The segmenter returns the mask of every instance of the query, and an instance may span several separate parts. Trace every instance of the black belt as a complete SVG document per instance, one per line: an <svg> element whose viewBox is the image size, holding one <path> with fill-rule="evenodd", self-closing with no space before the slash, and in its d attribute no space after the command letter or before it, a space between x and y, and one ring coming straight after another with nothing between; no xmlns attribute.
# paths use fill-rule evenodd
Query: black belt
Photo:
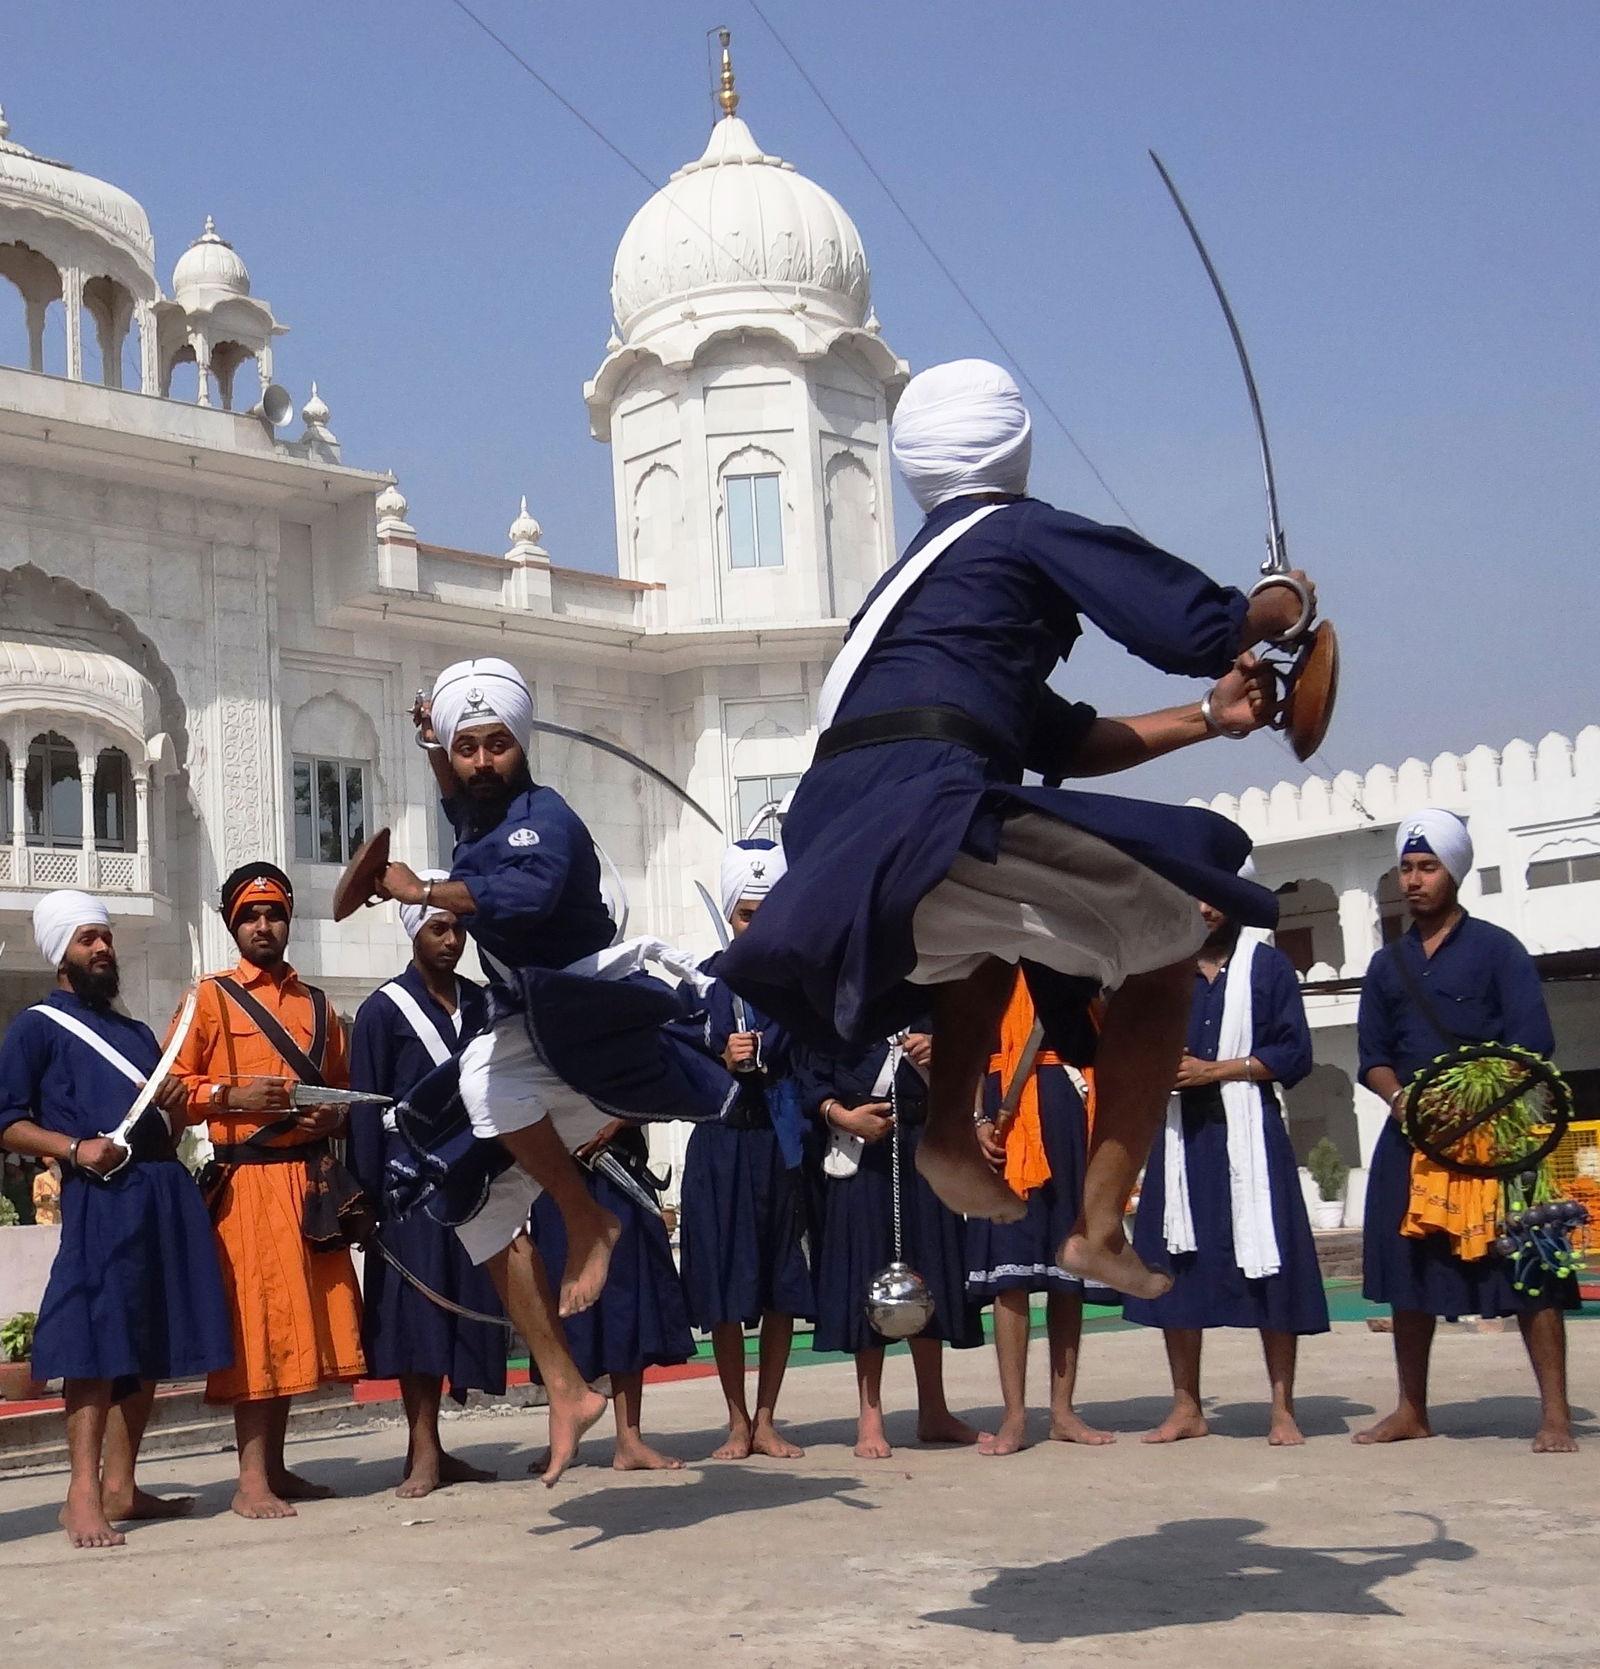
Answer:
<svg viewBox="0 0 1600 1669"><path fill-rule="evenodd" d="M267 1165L303 1162L307 1157L326 1150L328 1145L326 1138L289 1146L269 1147L255 1145L248 1141L214 1146L214 1159L218 1164L234 1166L249 1165Z"/></svg>
<svg viewBox="0 0 1600 1669"><path fill-rule="evenodd" d="M818 739L814 757L814 764L848 751L888 743L911 741L934 741L958 746L976 753L1000 769L1015 773L1022 764L1013 747L985 726L957 709L939 706L924 706L892 710L834 723Z"/></svg>

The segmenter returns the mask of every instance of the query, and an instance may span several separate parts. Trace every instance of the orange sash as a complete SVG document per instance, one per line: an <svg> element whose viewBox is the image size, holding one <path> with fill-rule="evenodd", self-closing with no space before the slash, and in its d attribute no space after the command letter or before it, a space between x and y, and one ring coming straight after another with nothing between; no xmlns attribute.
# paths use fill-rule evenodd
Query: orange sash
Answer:
<svg viewBox="0 0 1600 1669"><path fill-rule="evenodd" d="M1449 1235L1456 1255L1467 1261L1486 1257L1496 1236L1501 1192L1499 1179L1473 1177L1450 1171L1416 1150L1411 1161L1409 1203L1400 1228L1403 1235L1418 1238L1437 1231ZM1485 1160L1490 1156L1491 1138L1488 1130L1480 1130L1472 1136L1476 1146L1471 1158Z"/></svg>
<svg viewBox="0 0 1600 1669"><path fill-rule="evenodd" d="M1051 1171L1043 1140L1037 1074L1038 1067L1063 1064L1057 1054L1041 1048L1023 1088L1015 1113L999 1133L1005 1147L1005 1181L1012 1191L1024 1198L1050 1179ZM1001 1021L999 1051L991 1057L989 1070L997 1075L1002 1097L1013 1079L1035 1022L1035 1011L1025 981L1019 972L1008 1007Z"/></svg>

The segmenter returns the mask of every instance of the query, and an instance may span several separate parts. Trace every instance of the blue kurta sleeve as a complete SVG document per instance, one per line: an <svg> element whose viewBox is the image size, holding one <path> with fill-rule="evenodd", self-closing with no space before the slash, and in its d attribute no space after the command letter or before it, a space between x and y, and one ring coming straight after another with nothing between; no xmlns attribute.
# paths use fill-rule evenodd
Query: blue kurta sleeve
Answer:
<svg viewBox="0 0 1600 1669"><path fill-rule="evenodd" d="M489 872L464 873L454 877L467 883L473 897L478 923L501 930L532 928L551 914L561 901L572 859L571 838L567 829L548 823L531 831L539 837L535 843L515 846L510 839L495 842L495 867Z"/></svg>
<svg viewBox="0 0 1600 1669"><path fill-rule="evenodd" d="M362 1003L355 1018L350 1045L350 1082L353 1089L391 1094L394 1080L393 1030L384 1011L396 1013L390 1001L375 992ZM373 1191L381 1187L385 1164L385 1144L381 1109L371 1105L354 1105L350 1110L347 1144L348 1166L363 1186Z"/></svg>
<svg viewBox="0 0 1600 1669"><path fill-rule="evenodd" d="M1510 935L1500 937L1498 953L1494 958L1493 981L1502 1024L1501 1042L1525 1048L1547 1058L1555 1052L1555 1039L1536 966L1526 949Z"/></svg>
<svg viewBox="0 0 1600 1669"><path fill-rule="evenodd" d="M37 1094L42 1062L43 1039L37 1018L23 1015L13 1022L0 1045L0 1137L13 1124L23 1121L38 1121Z"/></svg>
<svg viewBox="0 0 1600 1669"><path fill-rule="evenodd" d="M1363 979L1357 1018L1358 1078L1366 1086L1369 1074L1375 1067L1384 1066L1396 1071L1401 1056L1395 988L1390 977L1389 958L1399 953L1397 949L1387 949L1374 956Z"/></svg>
<svg viewBox="0 0 1600 1669"><path fill-rule="evenodd" d="M1043 693L1023 760L1024 768L1038 772L1047 784L1057 784L1074 773L1076 756L1098 715L1096 709L1084 703L1070 702L1048 688Z"/></svg>
<svg viewBox="0 0 1600 1669"><path fill-rule="evenodd" d="M801 1049L795 1064L795 1075L799 1088L802 1109L808 1116L819 1117L822 1103L835 1095L832 1063L828 1058L808 1049Z"/></svg>
<svg viewBox="0 0 1600 1669"><path fill-rule="evenodd" d="M1168 673L1217 678L1228 670L1241 649L1248 600L1240 590L1219 585L1195 567L1153 545L1128 529L1102 526L1031 500L1019 543L1030 561L1076 609L1132 654Z"/></svg>
<svg viewBox="0 0 1600 1669"><path fill-rule="evenodd" d="M1292 963L1280 950L1263 946L1256 954L1252 966L1253 1036L1251 1054L1268 1069L1274 1082L1288 1089L1308 1077L1313 1065L1313 1047L1302 996Z"/></svg>

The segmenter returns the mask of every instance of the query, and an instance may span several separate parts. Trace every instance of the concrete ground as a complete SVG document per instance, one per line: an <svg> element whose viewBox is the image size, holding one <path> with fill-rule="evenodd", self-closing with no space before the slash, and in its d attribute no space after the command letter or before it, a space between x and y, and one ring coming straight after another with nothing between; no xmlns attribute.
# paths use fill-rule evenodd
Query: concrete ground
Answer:
<svg viewBox="0 0 1600 1669"><path fill-rule="evenodd" d="M712 1659L753 1665L1112 1662L1123 1665L1376 1669L1530 1662L1549 1669L1600 1662L1595 1580L1600 1574L1600 1427L1584 1405L1600 1370L1600 1326L1573 1327L1573 1380L1589 1444L1578 1457L1534 1457L1527 1448L1537 1412L1518 1337L1442 1329L1434 1360L1438 1439L1381 1450L1353 1448L1347 1435L1393 1399L1389 1339L1347 1322L1304 1350L1301 1450L1267 1447L1254 1338L1213 1334L1206 1362L1215 1436L1160 1449L1136 1441L1164 1410L1160 1338L1135 1329L1087 1339L1082 1411L1121 1434L1116 1446L1095 1450L1045 1443L1009 1460L914 1446L909 1362L889 1362L891 1461L854 1459L852 1368L838 1361L795 1367L783 1397L790 1432L809 1447L802 1462L709 1463L721 1402L710 1378L649 1387L646 1429L691 1464L678 1474L613 1474L608 1440L590 1439L581 1466L550 1493L524 1475L545 1423L536 1410L475 1415L450 1422L452 1445L506 1481L445 1491L419 1503L397 1501L396 1427L295 1443L291 1464L342 1492L286 1523L248 1524L229 1515L231 1454L153 1459L145 1484L200 1493L198 1517L133 1529L125 1550L72 1553L54 1522L64 1480L54 1471L0 1480L0 1567L11 1661L108 1665L159 1657L164 1665L681 1664ZM992 1420L997 1395L988 1350L948 1355L952 1406ZM1031 1370L1042 1398L1045 1367L1038 1344Z"/></svg>

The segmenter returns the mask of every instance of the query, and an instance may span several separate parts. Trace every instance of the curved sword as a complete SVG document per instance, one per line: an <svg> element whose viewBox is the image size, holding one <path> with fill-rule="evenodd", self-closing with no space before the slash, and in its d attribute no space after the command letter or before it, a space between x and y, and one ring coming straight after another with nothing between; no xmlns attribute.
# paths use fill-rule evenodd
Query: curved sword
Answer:
<svg viewBox="0 0 1600 1669"><path fill-rule="evenodd" d="M723 831L715 818L684 789L669 776L621 745L579 729L549 719L534 717L531 722L532 728L537 731L584 743L623 761L660 784L692 810L721 836Z"/></svg>
<svg viewBox="0 0 1600 1669"><path fill-rule="evenodd" d="M1148 153L1181 217L1207 274L1226 321L1244 379L1256 430L1265 484L1268 520L1268 558L1260 567L1264 575L1286 574L1289 570L1285 536L1280 519L1274 469L1261 402L1243 338L1223 285L1194 221L1168 171L1152 148Z"/></svg>

